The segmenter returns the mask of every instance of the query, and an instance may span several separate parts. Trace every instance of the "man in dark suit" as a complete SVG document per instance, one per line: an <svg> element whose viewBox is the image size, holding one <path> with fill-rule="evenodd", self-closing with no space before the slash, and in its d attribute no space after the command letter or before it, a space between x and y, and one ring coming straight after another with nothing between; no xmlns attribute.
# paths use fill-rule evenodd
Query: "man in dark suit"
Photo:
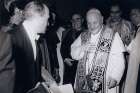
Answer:
<svg viewBox="0 0 140 93"><path fill-rule="evenodd" d="M74 41L80 34L80 33L84 31L82 24L83 24L83 20L81 15L79 14L73 14L72 17L71 21L72 25L71 30L70 28L65 37L66 38L63 38L61 48L61 52L64 63L64 84L66 84L70 83L74 85L75 77L76 73L77 65L78 62L72 59L70 53L70 51L71 45ZM63 37L64 33L62 36Z"/></svg>
<svg viewBox="0 0 140 93"><path fill-rule="evenodd" d="M41 33L45 33L45 31L47 24L49 16L49 10L46 5L35 1L32 1L27 4L24 9L24 17L25 19L21 25L12 30L15 30L10 32L13 38L13 55L15 59L16 65L16 74L15 89L14 93L25 93L29 90L33 88L37 83L38 82L42 80L41 73L41 63L43 59L41 58L43 57L42 54L41 55L39 51L40 49L37 44L36 46L36 41L38 41L40 37L38 34ZM47 62L47 57L46 60Z"/></svg>
<svg viewBox="0 0 140 93"><path fill-rule="evenodd" d="M0 93L13 93L15 78L15 62L12 57L12 44L10 35L1 31L0 32Z"/></svg>
<svg viewBox="0 0 140 93"><path fill-rule="evenodd" d="M139 66L140 62L140 40L139 42L140 38L140 10L139 8L135 8L131 10L130 17L132 22L138 29L136 31L136 35L134 39L132 41L128 47L129 56L128 67L126 79L125 84L124 93L140 93L140 66L139 68L140 64Z"/></svg>

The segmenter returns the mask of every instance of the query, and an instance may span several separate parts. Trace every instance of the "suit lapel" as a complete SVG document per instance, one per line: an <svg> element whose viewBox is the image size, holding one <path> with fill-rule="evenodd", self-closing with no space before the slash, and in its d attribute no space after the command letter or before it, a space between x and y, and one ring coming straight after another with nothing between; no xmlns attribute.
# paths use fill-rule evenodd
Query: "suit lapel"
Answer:
<svg viewBox="0 0 140 93"><path fill-rule="evenodd" d="M33 49L30 38L29 37L24 27L23 26L22 24L20 27L20 31L23 31L21 32L23 35L23 44L25 51L27 55L34 59L34 54Z"/></svg>

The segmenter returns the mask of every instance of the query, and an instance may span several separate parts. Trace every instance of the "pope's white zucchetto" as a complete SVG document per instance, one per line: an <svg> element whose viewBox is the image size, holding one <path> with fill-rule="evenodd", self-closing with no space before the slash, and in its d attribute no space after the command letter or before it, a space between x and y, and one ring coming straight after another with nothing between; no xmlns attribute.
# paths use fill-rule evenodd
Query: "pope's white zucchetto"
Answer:
<svg viewBox="0 0 140 93"><path fill-rule="evenodd" d="M102 16L101 12L97 9L96 8L92 8L89 10L88 11L86 14L86 15L93 14L99 14L97 15Z"/></svg>

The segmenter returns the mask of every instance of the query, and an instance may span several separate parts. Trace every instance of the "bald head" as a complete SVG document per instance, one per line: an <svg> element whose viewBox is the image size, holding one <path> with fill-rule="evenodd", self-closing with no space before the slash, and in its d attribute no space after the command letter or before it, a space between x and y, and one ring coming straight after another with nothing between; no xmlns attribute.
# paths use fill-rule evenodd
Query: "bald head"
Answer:
<svg viewBox="0 0 140 93"><path fill-rule="evenodd" d="M97 18L97 21L98 19L101 23L103 21L103 17L101 13L98 9L93 8L89 10L86 15L87 21L91 19L90 18ZM93 16L94 17L92 17L92 16Z"/></svg>
<svg viewBox="0 0 140 93"><path fill-rule="evenodd" d="M100 16L102 16L101 12L97 9L95 8L90 9L87 13L87 16L91 14L96 14Z"/></svg>
<svg viewBox="0 0 140 93"><path fill-rule="evenodd" d="M91 9L87 12L86 17L88 29L89 31L93 31L99 29L103 24L103 19L102 15L98 9L92 8L94 9Z"/></svg>

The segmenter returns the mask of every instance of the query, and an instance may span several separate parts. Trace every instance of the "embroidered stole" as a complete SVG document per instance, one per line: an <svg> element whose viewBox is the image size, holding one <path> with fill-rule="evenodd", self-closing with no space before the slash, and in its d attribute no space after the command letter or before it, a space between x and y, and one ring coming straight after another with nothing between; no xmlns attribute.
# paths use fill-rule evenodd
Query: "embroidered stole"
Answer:
<svg viewBox="0 0 140 93"><path fill-rule="evenodd" d="M79 61L77 69L75 85L76 93L106 93L106 72L108 63L108 59L111 48L112 43L115 32L111 30L107 30L106 27L103 27L102 31L101 31L98 43L97 42L95 53L92 60L93 64L92 66L92 70L86 75L86 63L88 58L89 52L85 52L85 54L83 58ZM91 37L89 32L85 32L81 34L81 36L82 44L86 43L89 39Z"/></svg>

